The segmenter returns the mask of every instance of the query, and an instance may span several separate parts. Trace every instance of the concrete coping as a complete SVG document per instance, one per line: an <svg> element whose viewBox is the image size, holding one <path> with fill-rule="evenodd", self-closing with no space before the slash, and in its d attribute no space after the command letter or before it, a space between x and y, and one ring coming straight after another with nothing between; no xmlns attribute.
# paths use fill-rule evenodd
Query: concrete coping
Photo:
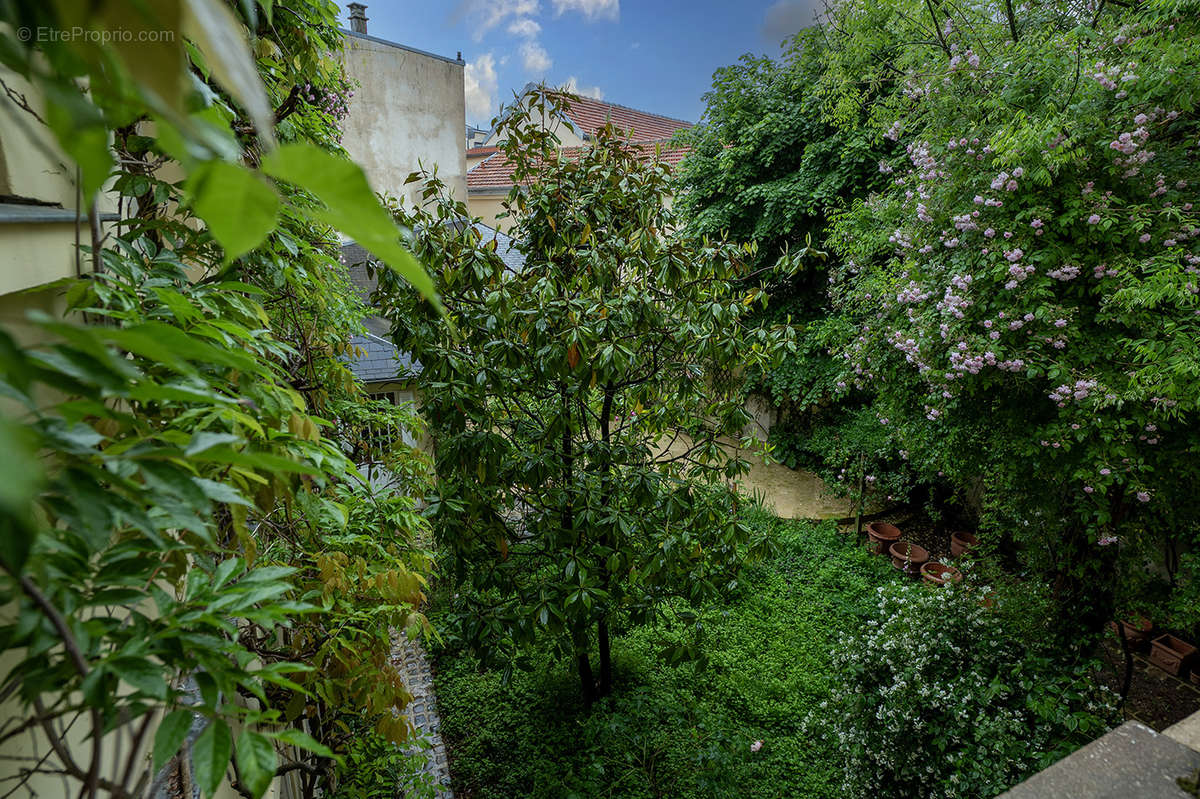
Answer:
<svg viewBox="0 0 1200 799"><path fill-rule="evenodd" d="M52 206L17 203L8 203L0 202L0 224L73 224L76 220L76 211L69 209ZM101 221L108 222L118 221L120 217L117 213L108 212L100 214ZM86 222L88 218L86 214L80 214L78 219L82 222Z"/></svg>
<svg viewBox="0 0 1200 799"><path fill-rule="evenodd" d="M460 58L456 59L433 53L368 34L340 28L340 32L346 36L360 39L400 49L456 65L465 65L465 61Z"/></svg>
<svg viewBox="0 0 1200 799"><path fill-rule="evenodd" d="M1183 743L1173 733L1160 734L1135 720L1123 724L1001 795L1002 799L1188 799L1188 794L1177 785L1177 778L1190 776L1200 765L1200 752ZM1187 737L1200 730L1200 713L1174 726L1171 731L1186 724Z"/></svg>

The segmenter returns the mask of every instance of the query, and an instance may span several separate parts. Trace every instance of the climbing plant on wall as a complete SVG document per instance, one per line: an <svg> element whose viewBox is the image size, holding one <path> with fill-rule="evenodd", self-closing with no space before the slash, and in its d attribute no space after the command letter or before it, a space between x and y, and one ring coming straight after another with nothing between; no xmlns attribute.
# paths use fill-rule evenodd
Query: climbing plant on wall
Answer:
<svg viewBox="0 0 1200 799"><path fill-rule="evenodd" d="M323 2L236 3L200 0L146 4L114 1L97 3L8 3L0 31L0 63L32 89L28 96L6 84L5 101L24 136L59 147L78 168L84 204L102 190L119 197L123 221L107 234L83 232L80 256L89 274L57 285L69 307L65 318L34 317L41 341L26 345L0 330L0 385L7 408L0 432L7 447L0 480L0 597L16 614L1 629L4 695L20 709L0 721L0 743L32 739L36 755L19 761L12 778L24 783L44 772L66 778L80 796L141 797L165 782L185 796L196 787L210 797L224 783L246 796L261 797L276 774L295 771L307 797L329 788L333 767L353 732L340 717L349 711L393 741L405 740L407 690L388 662L392 629L417 625L430 559L416 541L424 527L408 495L373 492L346 456L358 428L379 420L340 412L358 393L341 359L364 311L340 276L334 228L355 239L436 305L431 281L400 243L399 230L336 143L349 89L337 57L336 6ZM127 43L129 32L154 31L154 45ZM412 468L407 485L419 491L420 467ZM422 463L398 449L399 463ZM50 31L29 42L28 30Z"/></svg>

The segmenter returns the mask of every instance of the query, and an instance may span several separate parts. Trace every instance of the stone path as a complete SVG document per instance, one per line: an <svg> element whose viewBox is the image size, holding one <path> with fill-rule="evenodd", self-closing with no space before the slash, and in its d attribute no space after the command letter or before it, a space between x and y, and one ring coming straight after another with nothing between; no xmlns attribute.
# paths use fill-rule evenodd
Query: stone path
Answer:
<svg viewBox="0 0 1200 799"><path fill-rule="evenodd" d="M432 674L426 653L420 641L410 639L405 632L399 632L394 639L392 661L402 676L413 698L405 712L414 727L427 744L425 770L436 787L435 799L453 799L454 795L451 789L446 749L440 733L440 720L436 707Z"/></svg>
<svg viewBox="0 0 1200 799"><path fill-rule="evenodd" d="M735 453L748 462L749 471L735 482L743 492L761 498L764 504L782 518L833 519L852 517L856 511L851 499L834 496L819 477L807 471L791 469L779 463L767 463L757 452L745 449L730 441L721 443L730 453ZM681 435L671 446L665 446L662 450L675 456L685 452L690 444L690 440ZM879 508L867 508L864 513L874 512Z"/></svg>

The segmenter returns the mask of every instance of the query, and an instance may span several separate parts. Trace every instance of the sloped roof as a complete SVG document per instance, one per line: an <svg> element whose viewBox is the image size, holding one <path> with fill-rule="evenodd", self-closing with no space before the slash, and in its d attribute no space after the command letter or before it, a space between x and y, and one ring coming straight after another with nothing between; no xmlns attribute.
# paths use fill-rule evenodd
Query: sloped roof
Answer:
<svg viewBox="0 0 1200 799"><path fill-rule="evenodd" d="M423 366L408 353L402 352L387 337L391 324L377 315L364 319L365 332L352 336L350 340L351 345L362 351L362 355L352 355L345 358L356 380L361 383L380 383L406 380L420 373ZM356 243L350 242L342 246L342 260L347 266L349 276L357 294L366 302L370 303L370 296L377 286L377 279L368 275L367 263L374 260L368 251ZM474 227L480 234L482 242L497 241L496 252L508 269L519 273L524 267L524 257L516 248L513 238L482 223L475 223Z"/></svg>
<svg viewBox="0 0 1200 799"><path fill-rule="evenodd" d="M582 135L593 136L610 121L617 127L626 131L632 130L631 139L637 141L663 141L671 138L677 131L692 127L693 123L643 111L616 104L578 95L572 95L570 101L571 108L563 113Z"/></svg>
<svg viewBox="0 0 1200 799"><path fill-rule="evenodd" d="M497 152L467 170L467 181L468 191L474 193L505 193L512 185L512 176L515 166L503 152ZM643 161L649 162L654 161L674 168L690 151L691 147L670 147L664 144L655 142L637 142L632 144L639 149ZM558 150L561 157L569 159L578 158L585 148L575 147L568 147Z"/></svg>
<svg viewBox="0 0 1200 799"><path fill-rule="evenodd" d="M349 365L352 373L359 382L368 383L389 382L420 374L421 364L413 360L410 354L401 352L393 343L381 337L368 332L350 337L350 344L364 354L348 356Z"/></svg>

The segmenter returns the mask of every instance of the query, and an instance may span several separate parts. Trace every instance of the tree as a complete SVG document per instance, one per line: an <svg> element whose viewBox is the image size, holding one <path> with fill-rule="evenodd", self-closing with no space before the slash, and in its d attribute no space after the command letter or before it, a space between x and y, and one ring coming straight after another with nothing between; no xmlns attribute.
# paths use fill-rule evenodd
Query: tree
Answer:
<svg viewBox="0 0 1200 799"><path fill-rule="evenodd" d="M677 209L689 229L699 234L731 236L758 244L757 265L808 254L808 247L823 251L822 258L805 260L803 269L770 287L771 299L764 318L778 322L789 317L796 331L798 349L765 374L754 376L753 385L779 411L779 421L771 430L772 455L789 466L813 469L835 489L856 484L869 473L873 480L865 486L875 495L901 494L905 481L886 479L900 474L899 461L886 436L878 436L893 455L877 457L878 442L860 436L867 398L859 394L846 396L838 387L843 365L829 350L842 337L846 319L830 312L829 272L837 266L837 255L827 252L825 235L834 217L857 199L886 185L891 179L878 168L881 161L891 156L897 145L880 137L869 122L872 105L888 87L875 88L844 109L833 103L824 87L829 30L817 25L793 36L779 59L744 55L738 63L716 70L701 123L679 135L693 149L679 167Z"/></svg>
<svg viewBox="0 0 1200 799"><path fill-rule="evenodd" d="M454 330L414 306L411 291L389 291L382 304L395 321L394 340L421 363L421 409L436 445L437 497L430 511L437 539L450 556L458 595L453 607L465 638L496 658L516 658L519 648L545 638L577 664L584 700L612 691L611 639L625 621L646 622L673 599L695 606L732 585L739 564L764 546L736 516L737 497L722 484L744 469L721 442L738 438L748 419L739 390L744 373L760 368L777 353L784 336L746 323L753 307L765 299L746 263L754 250L678 231L676 218L663 202L669 186L667 169L609 125L582 151L560 155L555 137L530 121L570 102L567 97L543 90L527 107L512 109L499 128L517 185L506 200L523 266L511 268L464 218L462 204L403 214L418 234L417 253L429 261ZM593 679L591 651L598 653L599 681ZM435 180L425 192L431 199L444 191Z"/></svg>
<svg viewBox="0 0 1200 799"><path fill-rule="evenodd" d="M890 83L897 88L871 112L879 134L905 143L905 155L882 165L895 177L892 185L857 204L837 222L833 246L845 258L832 291L854 331L841 348L848 364L845 382L874 391L876 413L887 420L928 480L944 474L964 495L976 494L986 528L1054 582L1065 636L1098 631L1117 603L1135 600L1119 586L1148 581L1143 563L1165 551L1168 574L1178 542L1196 539L1196 461L1186 456L1200 444L1196 402L1200 364L1197 277L1200 265L1194 81L1199 57L1195 3L961 5L847 0L832 13L827 93L851 100L866 86Z"/></svg>

